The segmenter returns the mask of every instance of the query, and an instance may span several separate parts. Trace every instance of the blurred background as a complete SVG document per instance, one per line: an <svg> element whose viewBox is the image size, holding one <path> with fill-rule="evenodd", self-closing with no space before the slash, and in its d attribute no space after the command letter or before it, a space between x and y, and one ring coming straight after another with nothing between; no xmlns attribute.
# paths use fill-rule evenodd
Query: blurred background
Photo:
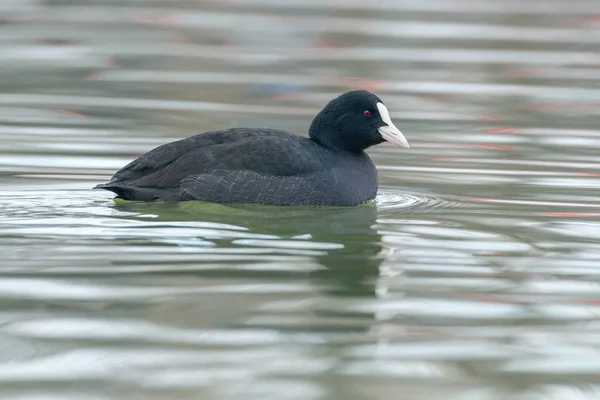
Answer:
<svg viewBox="0 0 600 400"><path fill-rule="evenodd" d="M378 0L213 0L0 0L0 398L5 399L234 399L320 400L324 399L583 400L600 398L600 3L596 0ZM305 134L314 113L339 93L360 87L379 94L412 146L408 151L383 145L368 151L380 170L380 191L375 207L328 210L264 210L259 207L117 205L110 193L90 190L136 156L161 144L211 129L242 126L279 128Z"/></svg>

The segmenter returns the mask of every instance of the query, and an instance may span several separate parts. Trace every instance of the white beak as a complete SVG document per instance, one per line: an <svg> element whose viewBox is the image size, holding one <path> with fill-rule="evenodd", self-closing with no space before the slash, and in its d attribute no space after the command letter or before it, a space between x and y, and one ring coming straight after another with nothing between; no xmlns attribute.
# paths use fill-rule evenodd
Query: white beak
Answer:
<svg viewBox="0 0 600 400"><path fill-rule="evenodd" d="M389 114L387 107L382 103L378 102L377 106L380 115L383 121L387 125L381 126L378 130L382 137L387 141L391 143L405 148L409 148L409 144L407 140L400 131L393 123Z"/></svg>

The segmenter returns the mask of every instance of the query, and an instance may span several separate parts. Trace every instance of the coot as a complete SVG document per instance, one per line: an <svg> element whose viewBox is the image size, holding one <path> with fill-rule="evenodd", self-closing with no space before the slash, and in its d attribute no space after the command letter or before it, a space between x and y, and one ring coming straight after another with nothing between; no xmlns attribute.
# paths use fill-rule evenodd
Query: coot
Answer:
<svg viewBox="0 0 600 400"><path fill-rule="evenodd" d="M269 128L236 128L207 132L160 146L142 155L115 173L110 182L95 187L114 192L119 198L127 200L172 202L194 200L228 204L251 203L284 206L309 205L352 206L372 201L377 194L378 180L376 168L364 150L385 141L408 149L408 142L392 122L387 108L376 95L364 90L355 90L343 94L329 102L315 117L310 127L308 137Z"/></svg>

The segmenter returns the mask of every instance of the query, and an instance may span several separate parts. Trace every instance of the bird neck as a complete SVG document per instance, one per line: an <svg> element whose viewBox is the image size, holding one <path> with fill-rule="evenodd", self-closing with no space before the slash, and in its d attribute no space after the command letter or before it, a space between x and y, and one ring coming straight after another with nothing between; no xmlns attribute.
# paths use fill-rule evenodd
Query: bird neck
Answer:
<svg viewBox="0 0 600 400"><path fill-rule="evenodd" d="M343 134L336 124L334 119L328 117L326 110L322 110L314 119L309 129L309 135L310 139L325 147L337 150L343 150L358 154L364 150L361 148L354 148L351 142L346 141Z"/></svg>

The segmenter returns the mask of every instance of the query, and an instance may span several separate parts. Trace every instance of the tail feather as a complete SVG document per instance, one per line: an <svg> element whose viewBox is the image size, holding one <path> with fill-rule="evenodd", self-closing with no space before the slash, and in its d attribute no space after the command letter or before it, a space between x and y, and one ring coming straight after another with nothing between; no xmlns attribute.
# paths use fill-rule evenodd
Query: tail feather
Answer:
<svg viewBox="0 0 600 400"><path fill-rule="evenodd" d="M157 201L160 197L160 193L156 189L139 187L134 187L128 186L121 184L113 183L109 183L104 184L100 184L94 187L94 189L102 189L110 191L116 194L116 196L125 200L140 201Z"/></svg>

